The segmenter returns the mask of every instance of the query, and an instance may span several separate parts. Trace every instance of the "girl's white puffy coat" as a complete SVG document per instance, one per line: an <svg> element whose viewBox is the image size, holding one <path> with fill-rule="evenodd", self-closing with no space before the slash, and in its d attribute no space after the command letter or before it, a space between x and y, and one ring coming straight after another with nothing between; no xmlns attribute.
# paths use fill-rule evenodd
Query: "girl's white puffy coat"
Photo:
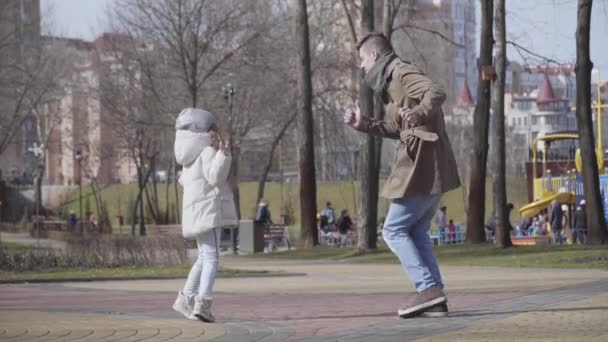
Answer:
<svg viewBox="0 0 608 342"><path fill-rule="evenodd" d="M234 205L233 195L227 182L228 173L230 169L231 157L211 146L211 139L209 134L177 130L174 149L177 162L184 166L179 181L183 187L182 232L184 237L192 238L212 228L219 227L236 226L238 222Z"/></svg>

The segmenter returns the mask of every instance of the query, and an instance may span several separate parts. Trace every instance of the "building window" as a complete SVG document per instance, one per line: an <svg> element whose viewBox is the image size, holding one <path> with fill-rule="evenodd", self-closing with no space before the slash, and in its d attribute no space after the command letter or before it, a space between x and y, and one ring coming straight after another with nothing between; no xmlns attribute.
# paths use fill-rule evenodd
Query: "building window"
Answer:
<svg viewBox="0 0 608 342"><path fill-rule="evenodd" d="M531 119L531 123L534 125L536 125L538 122L538 118L536 117L532 117Z"/></svg>
<svg viewBox="0 0 608 342"><path fill-rule="evenodd" d="M528 125L527 120L527 118L525 117L523 118L524 122L524 125L528 126L526 125Z"/></svg>

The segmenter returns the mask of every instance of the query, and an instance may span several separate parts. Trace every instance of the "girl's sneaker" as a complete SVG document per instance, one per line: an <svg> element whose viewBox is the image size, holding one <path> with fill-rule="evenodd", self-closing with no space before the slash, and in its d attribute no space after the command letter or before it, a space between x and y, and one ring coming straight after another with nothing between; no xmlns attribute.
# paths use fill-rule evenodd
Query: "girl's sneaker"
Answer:
<svg viewBox="0 0 608 342"><path fill-rule="evenodd" d="M173 309L181 314L187 318L191 320L199 320L192 312L192 308L194 304L194 296L188 296L184 294L181 290L178 294L176 299L173 305Z"/></svg>
<svg viewBox="0 0 608 342"><path fill-rule="evenodd" d="M195 303L192 312L196 317L204 322L211 323L215 323L215 318L211 310L212 300L203 299L199 301L199 298L195 298Z"/></svg>

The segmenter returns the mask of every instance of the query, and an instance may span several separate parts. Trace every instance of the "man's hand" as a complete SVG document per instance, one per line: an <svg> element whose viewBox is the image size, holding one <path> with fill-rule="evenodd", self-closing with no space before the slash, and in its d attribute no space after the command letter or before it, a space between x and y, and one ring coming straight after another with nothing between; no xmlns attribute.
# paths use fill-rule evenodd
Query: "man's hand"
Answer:
<svg viewBox="0 0 608 342"><path fill-rule="evenodd" d="M358 101L356 102L356 106L353 110L353 108L349 108L345 111L344 118L344 123L351 127L356 128L358 127L361 121L361 114L359 106Z"/></svg>
<svg viewBox="0 0 608 342"><path fill-rule="evenodd" d="M400 108L399 111L399 115L401 116L402 120L408 123L410 127L415 127L419 126L423 123L424 117L424 115L416 108Z"/></svg>

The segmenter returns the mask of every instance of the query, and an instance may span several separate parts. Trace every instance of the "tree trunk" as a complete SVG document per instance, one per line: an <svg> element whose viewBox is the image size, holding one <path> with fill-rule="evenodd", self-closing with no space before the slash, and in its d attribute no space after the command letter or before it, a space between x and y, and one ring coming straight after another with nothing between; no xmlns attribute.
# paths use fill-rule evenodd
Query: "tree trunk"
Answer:
<svg viewBox="0 0 608 342"><path fill-rule="evenodd" d="M36 186L35 195L35 213L36 217L35 224L37 238L40 239L40 233L43 228L43 220L39 218L43 215L42 196L42 181L44 174L44 170L45 166L41 162L39 165L37 160L38 168L38 174L35 180L35 188Z"/></svg>
<svg viewBox="0 0 608 342"><path fill-rule="evenodd" d="M143 146L140 141L139 148L139 155L140 165L138 165L138 176L139 196L140 200L139 205L139 228L140 236L146 236L146 230L144 220L144 203L143 194L145 185L144 178L144 163Z"/></svg>
<svg viewBox="0 0 608 342"><path fill-rule="evenodd" d="M492 31L493 5L493 0L481 1L481 24L479 70L477 96L477 102L474 113L474 140L473 153L471 157L471 171L469 183L467 222L467 241L471 243L480 243L485 240L484 227L485 205L485 190L488 147L489 119L491 92L491 80L482 78L482 69L484 66L488 67L492 65L492 55L493 35Z"/></svg>
<svg viewBox="0 0 608 342"><path fill-rule="evenodd" d="M376 171L375 173L377 159L376 154L376 139L368 133L366 141L365 148L361 149L360 158L360 188L358 222L358 247L359 251L363 252L375 247L375 241L369 241L372 235L376 236L374 232L376 228L377 218L378 178ZM360 110L363 115L374 116L374 102L373 91L363 83L364 74L361 70L359 80L359 98ZM374 13L373 0L363 0L361 3L361 30L363 34L374 31Z"/></svg>
<svg viewBox="0 0 608 342"><path fill-rule="evenodd" d="M236 147L231 147L231 154L232 156L230 170L228 178L231 189L233 193L236 212L238 218L241 219L240 201L239 178L239 168L240 152L240 148L235 146Z"/></svg>
<svg viewBox="0 0 608 342"><path fill-rule="evenodd" d="M300 175L301 237L304 247L312 247L318 244L318 235L316 221L316 183L314 149L312 101L312 82L308 18L306 0L297 0L295 30L297 45L297 61L298 113L301 118L301 126L304 130L302 143L300 149L300 159L299 163Z"/></svg>
<svg viewBox="0 0 608 342"><path fill-rule="evenodd" d="M590 59L590 31L592 0L578 0L578 7L576 42L577 59L576 64L576 114L578 126L579 142L582 158L582 168L584 188L584 194L586 205L586 214L588 234L587 244L602 244L606 242L606 224L603 212L598 174L598 165L594 147L592 112L591 105L591 73L593 65Z"/></svg>
<svg viewBox="0 0 608 342"><path fill-rule="evenodd" d="M179 190L178 172L175 157L172 157L173 176L174 178L173 182L174 186L175 208L175 223L177 224L181 224L180 215Z"/></svg>
<svg viewBox="0 0 608 342"><path fill-rule="evenodd" d="M170 182L171 173L173 170L173 164L172 164L169 169L167 175L165 186L165 199L164 222L165 224L169 224L170 200L169 202Z"/></svg>
<svg viewBox="0 0 608 342"><path fill-rule="evenodd" d="M137 214L141 197L140 198L141 193L138 193L138 195L134 204L131 215L132 215L131 224L131 234L134 238L135 235L136 229L136 223L138 215Z"/></svg>
<svg viewBox="0 0 608 342"><path fill-rule="evenodd" d="M140 184L139 189L139 196L140 200L139 205L139 230L140 236L145 236L146 234L146 229L144 221L144 203L143 196L144 188L145 187Z"/></svg>
<svg viewBox="0 0 608 342"><path fill-rule="evenodd" d="M506 68L506 35L505 0L495 0L494 19L496 34L496 67L497 77L495 85L494 100L494 130L495 136L494 143L495 167L496 173L494 179L494 202L496 210L496 229L495 233L496 247L503 248L512 246L510 234L509 213L507 206L506 177L505 125L504 100Z"/></svg>
<svg viewBox="0 0 608 342"><path fill-rule="evenodd" d="M156 224L162 223L161 213L159 204L158 191L156 175L156 157L153 157L150 162L151 162L152 176L151 174L152 179L153 191L153 201L154 215L154 219Z"/></svg>

